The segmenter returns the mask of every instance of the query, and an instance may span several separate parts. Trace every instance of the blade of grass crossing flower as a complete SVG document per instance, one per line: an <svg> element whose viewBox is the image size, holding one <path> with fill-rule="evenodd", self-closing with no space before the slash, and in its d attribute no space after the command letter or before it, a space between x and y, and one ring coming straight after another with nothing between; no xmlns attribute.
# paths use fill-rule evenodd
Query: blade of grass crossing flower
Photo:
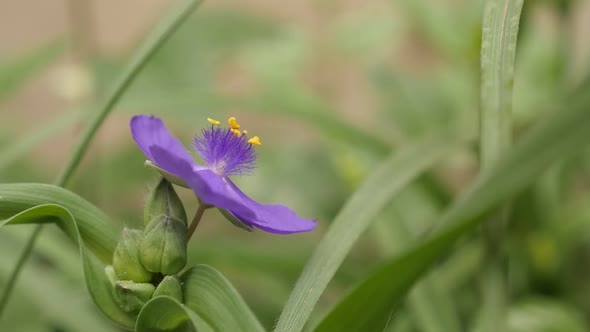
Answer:
<svg viewBox="0 0 590 332"><path fill-rule="evenodd" d="M264 329L256 317L240 295L226 278L216 270L206 265L197 265L183 273L181 277L183 284L185 306L189 308L207 323L213 330L218 332L231 331L240 332L238 331L249 332L264 331Z"/></svg>
<svg viewBox="0 0 590 332"><path fill-rule="evenodd" d="M105 264L90 252L87 248L74 217L70 211L62 206L54 204L46 204L30 208L0 222L0 227L9 224L48 223L56 223L72 238L78 243L88 290L97 306L102 310L105 315L122 326L122 327L131 328L136 318L131 314L124 312L115 301L112 295L112 287L104 272Z"/></svg>
<svg viewBox="0 0 590 332"><path fill-rule="evenodd" d="M179 302L168 296L159 296L148 301L139 313L135 327L136 332L178 331L186 331L187 324L191 324L194 329L199 332L205 332L214 331L205 321L194 312Z"/></svg>
<svg viewBox="0 0 590 332"><path fill-rule="evenodd" d="M403 188L448 153L456 145L450 144L439 138L433 139L432 137L403 148L382 162L367 179L359 189L351 196L332 223L329 229L305 267L278 321L275 331L285 331L294 332L302 330L320 296L331 279L356 241L387 203Z"/></svg>
<svg viewBox="0 0 590 332"><path fill-rule="evenodd" d="M531 184L550 165L557 160L573 156L587 146L590 141L590 95L586 94L583 99L574 101L559 111L544 119L533 128L508 152L491 168L480 175L475 183L443 214L432 233L403 254L391 260L372 273L334 308L317 327L315 331L375 331L383 329L388 320L408 291L429 269L434 263L452 252L453 247L464 234L475 229L484 219L484 214L495 208Z"/></svg>
<svg viewBox="0 0 590 332"><path fill-rule="evenodd" d="M497 160L506 152L510 144L512 127L511 122L512 94L516 48L521 9L523 4L523 0L488 0L485 5L483 21L481 53L481 103L480 116L481 120L480 137L481 169L485 171L494 165ZM508 266L503 241L509 210L507 206L490 216L490 220L484 224L484 236L486 244L486 252L481 280L483 300L477 331L490 331L505 330L508 298Z"/></svg>
<svg viewBox="0 0 590 332"><path fill-rule="evenodd" d="M201 0L186 0L173 11L169 16L165 17L134 55L131 60L115 83L111 91L98 107L94 115L87 128L84 132L81 139L76 146L68 162L56 181L56 185L65 186L82 159L91 141L106 118L137 76L153 56L172 35L176 30L189 16L193 11L201 2ZM0 300L0 317L10 294L11 290L15 282L22 267L32 251L35 242L42 230L42 225L40 223L32 233L30 239L21 256L10 279Z"/></svg>

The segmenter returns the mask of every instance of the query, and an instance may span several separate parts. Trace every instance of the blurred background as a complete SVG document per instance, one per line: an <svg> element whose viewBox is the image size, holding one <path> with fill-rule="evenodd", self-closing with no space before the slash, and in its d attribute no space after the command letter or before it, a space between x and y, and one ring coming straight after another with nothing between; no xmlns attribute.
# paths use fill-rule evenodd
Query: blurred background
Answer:
<svg viewBox="0 0 590 332"><path fill-rule="evenodd" d="M384 212L357 244L320 301L313 319L318 319L368 271L405 248L411 240L429 228L449 202L470 183L478 169L477 148L479 93L479 59L483 0L459 0L317 0L282 2L270 0L206 1L147 66L103 126L69 188L107 212L119 225L140 226L145 195L158 176L143 166L145 158L131 139L127 125L132 114L144 113L160 115L187 146L209 117L222 120L232 116L262 141L255 176L235 179L244 191L259 201L288 204L302 215L319 219L319 227L315 232L284 237L236 229L215 211L208 211L190 245L190 262L213 265L231 280L267 328L271 328L307 259L348 196L383 158L403 145L433 132L450 132L474 144L448 158L405 190ZM154 0L86 0L20 1L0 0L0 182L53 182L85 126L94 102L103 97L139 42L176 1ZM512 300L508 319L511 331L590 331L590 154L554 166L513 204L508 243ZM515 138L544 114L547 105L555 104L590 76L590 0L525 0L518 39L513 110ZM55 228L46 229L23 273L0 328L4 331L117 331L94 306L85 288L77 248ZM474 234L427 279L432 279L436 296L445 297L465 330L472 325L481 296L478 285L483 245L479 234ZM3 228L0 234L0 287L4 284L32 228L25 226ZM390 327L392 331L422 331L412 311L404 310ZM190 216L196 209L196 200L190 191L178 189Z"/></svg>

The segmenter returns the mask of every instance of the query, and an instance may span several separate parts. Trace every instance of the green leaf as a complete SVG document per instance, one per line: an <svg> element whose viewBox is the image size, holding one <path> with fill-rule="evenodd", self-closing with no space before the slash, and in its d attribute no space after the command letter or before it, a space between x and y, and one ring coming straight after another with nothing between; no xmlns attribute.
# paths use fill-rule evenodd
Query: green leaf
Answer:
<svg viewBox="0 0 590 332"><path fill-rule="evenodd" d="M24 82L33 75L51 63L57 56L61 54L64 48L61 42L52 42L27 54L19 56L18 58L0 63L0 101L13 93Z"/></svg>
<svg viewBox="0 0 590 332"><path fill-rule="evenodd" d="M52 185L32 183L19 183L17 184L0 184L0 219L8 218L36 206L44 204L54 204L66 207L76 221L78 228L86 246L99 258L104 262L110 263L119 238L119 229L101 210L79 196L65 189ZM72 240L77 241L76 233L68 233ZM30 218L28 223L37 223L42 221ZM38 218L44 218L41 214Z"/></svg>
<svg viewBox="0 0 590 332"><path fill-rule="evenodd" d="M132 315L123 311L115 301L112 295L112 288L108 280L104 271L105 265L95 256L88 250L77 224L77 221L74 216L69 210L62 206L54 204L45 204L36 206L23 211L11 217L0 222L0 227L4 225L11 224L46 223L57 223L64 231L70 237L75 240L78 244L83 265L87 287L95 303L103 312L109 318L123 327L132 328L136 318Z"/></svg>
<svg viewBox="0 0 590 332"><path fill-rule="evenodd" d="M512 91L514 75L514 65L520 15L523 4L523 0L488 0L485 7L482 34L481 59L481 132L482 165L484 169L492 164L506 150L511 138L511 127Z"/></svg>
<svg viewBox="0 0 590 332"><path fill-rule="evenodd" d="M310 314L323 291L338 269L356 241L387 203L403 188L448 153L453 146L438 138L428 139L406 146L385 160L371 175L347 202L336 217L325 236L306 265L277 323L276 331L301 331Z"/></svg>
<svg viewBox="0 0 590 332"><path fill-rule="evenodd" d="M488 0L485 6L482 33L481 56L481 83L480 142L481 170L485 171L494 165L499 158L508 150L512 135L512 101L515 57L521 9L523 4L523 0ZM487 246L481 281L483 290L483 302L481 306L477 331L490 331L505 330L507 296L508 268L503 246L506 231L505 230L510 210L508 206L493 213L488 222L484 224L484 235Z"/></svg>
<svg viewBox="0 0 590 332"><path fill-rule="evenodd" d="M585 147L590 141L590 113L588 109L590 102L590 96L586 94L582 100L573 101L570 106L545 118L533 128L494 166L481 174L476 182L446 211L437 224L437 229L412 249L398 257L391 260L375 271L334 308L317 327L316 331L336 331L344 329L348 331L371 331L383 329L392 313L416 281L423 276L436 261L451 253L453 247L464 234L475 229L481 223L483 215L523 190L534 181L553 162L573 155Z"/></svg>
<svg viewBox="0 0 590 332"><path fill-rule="evenodd" d="M247 332L264 331L262 326L240 295L226 278L216 270L206 265L198 265L191 268L182 274L181 279L183 282L185 305L192 310L200 317L209 324L214 331L222 332L227 331L237 332L242 331Z"/></svg>
<svg viewBox="0 0 590 332"><path fill-rule="evenodd" d="M188 331L188 324L192 324L193 328L200 332L215 331L194 312L179 302L172 298L167 296L157 296L147 302L139 313L135 327L136 332L183 331Z"/></svg>

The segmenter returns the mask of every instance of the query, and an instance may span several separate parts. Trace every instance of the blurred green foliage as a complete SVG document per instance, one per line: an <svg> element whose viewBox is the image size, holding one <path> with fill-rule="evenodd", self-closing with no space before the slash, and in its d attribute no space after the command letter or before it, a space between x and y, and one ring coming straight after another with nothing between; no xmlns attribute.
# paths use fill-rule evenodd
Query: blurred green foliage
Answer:
<svg viewBox="0 0 590 332"><path fill-rule="evenodd" d="M132 113L154 113L166 119L187 144L208 117L237 116L262 138L256 177L237 179L245 191L261 201L287 202L303 215L317 217L321 226L311 234L277 238L261 232L246 233L226 223L221 216L211 211L188 247L190 264L210 264L230 279L267 329L272 328L302 269L328 225L349 196L388 153L431 133L451 132L474 143L478 131L479 71L482 1L436 2L406 0L352 9L339 2L329 2L336 13L323 17L320 31L250 11L227 7L205 8L197 13L152 60L117 108L117 121L126 122ZM508 320L509 331L590 331L590 203L590 155L588 151L553 167L514 201L508 229L511 305ZM466 187L477 170L477 148L473 145L451 155L401 193L356 244L324 294L311 320L317 321L376 266L407 248L409 238L418 237L433 226L452 198ZM589 77L587 60L582 68L573 67L572 54L579 48L570 37L574 8L583 1L527 1L523 12L517 48L513 114L515 139L574 93L590 93L580 82ZM75 247L54 231L45 233L16 288L14 299L0 326L8 331L86 331L90 325L95 331L115 330L93 305L85 289ZM402 312L393 317L389 331L424 331L451 316L462 331L473 328L481 299L478 278L483 245L479 234L473 234L427 278L428 285L411 294ZM142 167L144 158L127 135L116 144L98 145L70 189L104 209L116 222L130 226L141 224L141 208L148 184L156 180L151 171ZM79 115L68 115L44 131L18 132L18 120L4 121L5 113L19 110L5 108L0 135L0 182L46 181L52 177L40 159L31 154L33 146L73 124ZM16 60L0 61L0 99L9 98L31 75L54 60L58 48L45 46ZM26 239L25 230L8 227L0 232L0 287L5 282ZM97 55L88 65L97 95L102 95L124 64L124 57ZM424 317L442 303L447 312L425 324ZM547 34L546 19L556 22ZM189 215L197 207L186 204ZM185 191L184 201L192 199Z"/></svg>

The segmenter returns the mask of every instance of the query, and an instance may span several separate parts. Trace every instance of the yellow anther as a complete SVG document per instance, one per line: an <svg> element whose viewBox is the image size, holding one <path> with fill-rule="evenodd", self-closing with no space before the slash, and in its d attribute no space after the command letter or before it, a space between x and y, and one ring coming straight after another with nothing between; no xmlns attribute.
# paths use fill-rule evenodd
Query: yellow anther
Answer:
<svg viewBox="0 0 590 332"><path fill-rule="evenodd" d="M242 132L245 136L246 134L247 136L248 132L247 130L243 130Z"/></svg>
<svg viewBox="0 0 590 332"><path fill-rule="evenodd" d="M262 144L259 137L257 136L255 136L251 138L247 141L252 145L256 145L257 146L262 145Z"/></svg>
<svg viewBox="0 0 590 332"><path fill-rule="evenodd" d="M240 125L237 122L235 117L230 117L228 120L228 124L230 125L231 129L238 130L236 129L240 129Z"/></svg>
<svg viewBox="0 0 590 332"><path fill-rule="evenodd" d="M215 125L219 125L220 123L221 122L210 118L207 118L207 121L212 124Z"/></svg>
<svg viewBox="0 0 590 332"><path fill-rule="evenodd" d="M234 134L236 135L234 136L241 137L242 133L239 130L235 129L230 129L233 134Z"/></svg>

